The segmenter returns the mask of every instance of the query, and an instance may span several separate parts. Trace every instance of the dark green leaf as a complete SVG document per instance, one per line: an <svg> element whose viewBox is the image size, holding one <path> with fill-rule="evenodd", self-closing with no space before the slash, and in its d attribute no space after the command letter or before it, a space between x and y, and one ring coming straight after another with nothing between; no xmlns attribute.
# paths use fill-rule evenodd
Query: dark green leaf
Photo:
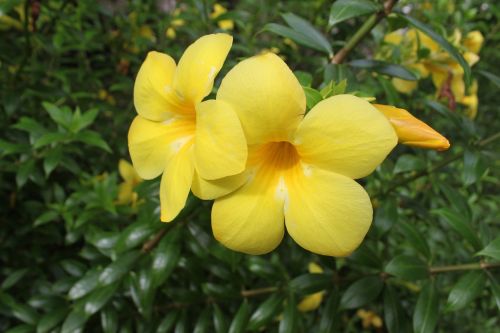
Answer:
<svg viewBox="0 0 500 333"><path fill-rule="evenodd" d="M180 233L179 229L175 229L170 231L168 235L162 239L152 254L152 263L150 272L154 286L160 286L165 282L176 266L179 260L181 252L181 245L178 240Z"/></svg>
<svg viewBox="0 0 500 333"><path fill-rule="evenodd" d="M441 209L435 210L432 212L437 214L451 227L458 233L467 241L471 244L473 248L477 251L481 250L483 246L481 241L478 236L476 230L473 229L470 222L466 216L459 214L452 210L447 208L443 208Z"/></svg>
<svg viewBox="0 0 500 333"><path fill-rule="evenodd" d="M29 306L16 301L13 297L6 293L0 291L0 303L7 307L14 317L25 323L33 325L37 323L39 317L38 313Z"/></svg>
<svg viewBox="0 0 500 333"><path fill-rule="evenodd" d="M73 285L69 291L68 296L69 300L74 300L82 297L86 295L96 288L98 284L101 271L94 269L86 273L84 277L79 280Z"/></svg>
<svg viewBox="0 0 500 333"><path fill-rule="evenodd" d="M491 274L489 275L488 276L490 281L491 287L492 292L498 309L500 310L500 285Z"/></svg>
<svg viewBox="0 0 500 333"><path fill-rule="evenodd" d="M455 285L451 291L448 298L447 310L453 311L458 310L463 308L475 298L483 291L485 285L486 279L485 274L481 271L471 271L464 275L463 275Z"/></svg>
<svg viewBox="0 0 500 333"><path fill-rule="evenodd" d="M256 310L253 313L248 323L248 330L254 331L261 329L275 317L282 309L282 305L283 301L282 297L277 294L274 294L268 298L268 299L258 306Z"/></svg>
<svg viewBox="0 0 500 333"><path fill-rule="evenodd" d="M466 85L469 86L471 82L471 70L468 64L459 51L443 37L437 33L431 28L427 25L412 17L402 14L398 15L419 30L426 34L442 47L446 51L460 64L464 71L464 77Z"/></svg>
<svg viewBox="0 0 500 333"><path fill-rule="evenodd" d="M100 315L102 331L105 333L113 333L117 332L119 324L118 321L118 315L114 308L111 306L106 306L101 312L100 310Z"/></svg>
<svg viewBox="0 0 500 333"><path fill-rule="evenodd" d="M215 330L216 333L224 333L228 332L228 322L226 317L217 304L214 304L213 307L214 307L213 316L213 323Z"/></svg>
<svg viewBox="0 0 500 333"><path fill-rule="evenodd" d="M486 256L494 258L498 260L500 260L500 237L499 235L496 239L491 242L483 249L476 255L479 255Z"/></svg>
<svg viewBox="0 0 500 333"><path fill-rule="evenodd" d="M116 291L120 283L115 283L104 287L100 287L96 289L86 296L84 300L82 300L83 304L84 312L85 310L86 315L90 316L98 311L107 304L107 303L112 297Z"/></svg>
<svg viewBox="0 0 500 333"><path fill-rule="evenodd" d="M193 333L203 333L211 331L209 327L211 322L210 310L207 306L203 311L200 316L199 316L194 328Z"/></svg>
<svg viewBox="0 0 500 333"><path fill-rule="evenodd" d="M439 316L439 301L437 291L432 281L428 281L423 287L418 298L413 317L413 328L415 333L433 333Z"/></svg>
<svg viewBox="0 0 500 333"><path fill-rule="evenodd" d="M411 171L411 172L420 170L425 169L426 166L424 161L416 156L412 155L405 154L400 156L397 161L393 171L395 174L407 172Z"/></svg>
<svg viewBox="0 0 500 333"><path fill-rule="evenodd" d="M424 279L429 276L429 270L427 264L423 262L419 259L417 257L405 255L399 255L391 260L387 265L385 269L385 272L400 278L408 280L415 280Z"/></svg>
<svg viewBox="0 0 500 333"><path fill-rule="evenodd" d="M308 21L292 13L286 13L281 16L291 28L300 33L310 40L311 43L316 45L329 55L333 55L333 51L329 41Z"/></svg>
<svg viewBox="0 0 500 333"><path fill-rule="evenodd" d="M89 318L89 317L82 308L75 308L66 318L62 326L61 333L73 333L82 329Z"/></svg>
<svg viewBox="0 0 500 333"><path fill-rule="evenodd" d="M141 253L136 251L132 251L127 253L120 256L116 261L112 263L102 271L99 277L99 282L101 286L105 286L109 285L122 278L126 274L127 274L134 264L139 257Z"/></svg>
<svg viewBox="0 0 500 333"><path fill-rule="evenodd" d="M382 203L382 205L376 209L374 224L375 229L376 227L378 237L381 237L389 231L398 220L398 214L397 210L396 201L392 198L386 198Z"/></svg>
<svg viewBox="0 0 500 333"><path fill-rule="evenodd" d="M379 5L370 0L337 0L332 4L330 12L328 25L331 27L339 23L352 18L369 14L374 13L380 9Z"/></svg>
<svg viewBox="0 0 500 333"><path fill-rule="evenodd" d="M166 333L170 331L174 326L179 316L179 312L177 311L169 311L166 315L165 317L160 323L157 328L156 333Z"/></svg>
<svg viewBox="0 0 500 333"><path fill-rule="evenodd" d="M69 308L67 306L63 306L52 310L43 316L39 321L37 325L37 333L43 333L48 332L52 329L64 319L69 312Z"/></svg>
<svg viewBox="0 0 500 333"><path fill-rule="evenodd" d="M95 146L104 150L108 152L111 152L111 148L109 146L102 138L99 134L93 131L87 130L83 130L85 131L80 132L75 136L75 140L80 141L88 145Z"/></svg>
<svg viewBox="0 0 500 333"><path fill-rule="evenodd" d="M132 249L138 245L143 243L157 228L157 226L149 223L138 222L130 225L122 231L114 247L117 254L122 253Z"/></svg>
<svg viewBox="0 0 500 333"><path fill-rule="evenodd" d="M342 296L340 303L340 307L344 309L352 309L360 307L376 299L382 290L384 284L380 277L376 276L371 276L369 277L361 278L349 286Z"/></svg>
<svg viewBox="0 0 500 333"><path fill-rule="evenodd" d="M248 324L250 309L247 301L245 300L244 300L241 305L233 319L229 328L229 329L228 333L241 333L245 332Z"/></svg>
<svg viewBox="0 0 500 333"><path fill-rule="evenodd" d="M479 73L491 81L496 87L500 89L500 77L492 73L487 71L479 70L478 73Z"/></svg>
<svg viewBox="0 0 500 333"><path fill-rule="evenodd" d="M422 233L411 223L407 222L405 223L400 223L399 226L403 233L406 240L411 244L413 248L419 252L428 259L432 258L429 246L426 239Z"/></svg>
<svg viewBox="0 0 500 333"><path fill-rule="evenodd" d="M44 159L43 166L46 176L49 176L51 173L57 166L61 160L63 155L62 150L59 146L55 148L50 150L47 154Z"/></svg>
<svg viewBox="0 0 500 333"><path fill-rule="evenodd" d="M332 285L332 276L329 274L321 274L313 273L315 274L308 273L310 274L304 274L297 277L290 281L289 286L292 291L300 295L308 295L326 289Z"/></svg>
<svg viewBox="0 0 500 333"><path fill-rule="evenodd" d="M61 142L67 139L68 137L66 133L54 132L50 132L45 134L44 134L37 139L33 146L36 150L37 149L50 144L55 143Z"/></svg>
<svg viewBox="0 0 500 333"><path fill-rule="evenodd" d="M24 269L19 269L14 271L10 273L9 274L6 279L2 282L1 287L1 289L5 291L6 290L13 286L27 274L29 270L28 268L22 268Z"/></svg>
<svg viewBox="0 0 500 333"><path fill-rule="evenodd" d="M383 296L384 300L384 316L385 324L389 333L401 333L410 332L409 319L405 313L403 308L400 303L401 301L393 288L389 285L387 285L384 290Z"/></svg>
<svg viewBox="0 0 500 333"><path fill-rule="evenodd" d="M297 307L296 301L293 294L288 297L283 313L283 317L280 321L279 326L279 333L291 333L296 332L297 328L297 322L300 316L298 312Z"/></svg>
<svg viewBox="0 0 500 333"><path fill-rule="evenodd" d="M45 109L49 114L53 121L62 126L66 128L68 128L73 118L72 113L67 107L61 107L61 108L53 104L47 102L43 102L42 104Z"/></svg>
<svg viewBox="0 0 500 333"><path fill-rule="evenodd" d="M404 67L399 65L387 63L382 61L365 59L360 59L348 62L350 66L369 70L382 74L403 79L409 81L415 81L419 78L412 72Z"/></svg>
<svg viewBox="0 0 500 333"><path fill-rule="evenodd" d="M340 321L341 323L339 307L340 298L338 290L335 289L330 295L328 299L324 308L322 309L321 318L319 325L319 331L323 333L335 333L340 331Z"/></svg>

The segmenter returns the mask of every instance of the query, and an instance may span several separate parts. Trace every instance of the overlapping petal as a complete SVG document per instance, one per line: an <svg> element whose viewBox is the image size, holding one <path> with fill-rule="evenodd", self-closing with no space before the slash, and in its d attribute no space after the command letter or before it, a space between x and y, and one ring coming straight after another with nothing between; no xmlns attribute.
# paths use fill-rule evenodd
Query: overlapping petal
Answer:
<svg viewBox="0 0 500 333"><path fill-rule="evenodd" d="M227 247L236 251L257 255L269 252L278 246L284 235L283 211L284 199L278 192L279 179L271 172L260 170L242 187L233 193L216 200L212 209L212 228L215 238Z"/></svg>
<svg viewBox="0 0 500 333"><path fill-rule="evenodd" d="M311 166L304 166L301 172L295 172L293 178L287 179L288 199L284 209L286 227L289 234L300 246L312 252L324 255L335 256L346 256L356 249L366 235L372 220L372 206L368 195L362 187L352 179L335 173Z"/></svg>
<svg viewBox="0 0 500 333"><path fill-rule="evenodd" d="M142 179L151 179L160 175L164 170L168 160L186 144L188 144L193 138L195 126L192 120L184 118L173 118L165 122L157 122L148 120L138 115L132 123L128 135L128 140L129 150L134 167Z"/></svg>
<svg viewBox="0 0 500 333"><path fill-rule="evenodd" d="M223 196L229 193L234 191L240 187L246 182L248 177L248 173L244 172L239 174L218 179L213 180L209 180L202 178L195 170L195 172L191 189L194 195L201 199L206 200L210 200L218 198Z"/></svg>
<svg viewBox="0 0 500 333"><path fill-rule="evenodd" d="M230 106L230 105L222 101L209 100L196 105L196 125L195 144L194 148L196 169L200 176L205 179L210 180L221 178L237 174L243 172L245 168L247 157L247 146L245 137L238 118Z"/></svg>
<svg viewBox="0 0 500 333"><path fill-rule="evenodd" d="M320 102L309 112L300 125L295 135L294 142L301 158L306 163L353 178L361 178L371 173L382 162L397 143L397 136L389 121L368 102L352 95L336 95Z"/></svg>
<svg viewBox="0 0 500 333"><path fill-rule="evenodd" d="M215 77L220 70L228 54L232 44L232 37L227 34L220 33L203 36L197 40L187 48L180 60L175 73L174 82L174 88L176 93L182 102L192 104L193 106L200 102L203 98L209 94L213 87Z"/></svg>
<svg viewBox="0 0 500 333"><path fill-rule="evenodd" d="M137 75L134 87L134 104L138 114L149 120L160 121L168 119L176 112L175 106L171 104L169 93L176 67L175 61L169 55L154 51L148 53L146 60L143 63Z"/></svg>
<svg viewBox="0 0 500 333"><path fill-rule="evenodd" d="M190 147L184 146L181 150L176 153L168 162L162 177L160 185L161 216L160 217L162 222L170 222L175 218L185 205L192 183L194 171L194 167L192 146Z"/></svg>
<svg viewBox="0 0 500 333"><path fill-rule="evenodd" d="M272 141L283 141L288 140L302 119L305 109L305 95L298 81L286 64L275 54L267 53L244 60L234 67L223 80L217 94L217 100L222 100L230 104L239 117L249 145Z"/></svg>

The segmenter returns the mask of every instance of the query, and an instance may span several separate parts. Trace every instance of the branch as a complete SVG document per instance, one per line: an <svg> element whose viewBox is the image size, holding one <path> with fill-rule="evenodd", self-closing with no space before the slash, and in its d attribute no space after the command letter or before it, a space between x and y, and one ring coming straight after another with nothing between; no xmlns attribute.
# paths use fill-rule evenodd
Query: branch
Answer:
<svg viewBox="0 0 500 333"><path fill-rule="evenodd" d="M384 4L384 9L381 11L370 16L354 35L350 39L342 49L332 58L331 63L338 64L342 63L348 55L371 30L384 18L388 16L391 12L397 0L387 0Z"/></svg>
<svg viewBox="0 0 500 333"><path fill-rule="evenodd" d="M481 262L479 263L464 264L436 267L431 267L428 271L432 274L451 272L456 271L471 270L490 269L499 268L500 266L500 262L489 263L485 263Z"/></svg>

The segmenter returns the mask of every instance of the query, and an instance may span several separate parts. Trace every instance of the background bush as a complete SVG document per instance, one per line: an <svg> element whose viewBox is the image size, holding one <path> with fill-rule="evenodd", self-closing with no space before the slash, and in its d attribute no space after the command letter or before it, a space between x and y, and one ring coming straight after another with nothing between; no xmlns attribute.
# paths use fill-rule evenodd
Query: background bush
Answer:
<svg viewBox="0 0 500 333"><path fill-rule="evenodd" d="M213 1L54 1L4 1L0 2L0 192L3 199L0 208L0 331L5 332L241 332L245 331L286 332L500 332L500 254L499 223L498 96L500 87L498 45L500 38L500 5L495 1L399 1L393 10L404 14L385 17L346 58L345 64L331 64L330 59L377 8L377 1L348 1L348 6L368 6L368 12L330 26L332 1L251 1L220 2L229 12L213 18ZM187 207L172 224L159 223L158 180L143 182L135 187L136 199L125 204L117 198L123 181L118 172L118 160L128 159L127 130L135 114L132 96L134 78L148 50L164 51L178 60L184 48L201 35L220 30L220 20L233 20L234 45L217 83L237 61L268 49L279 53L297 74L307 93L308 105L313 105L321 89L333 80L336 85L347 79L347 91L376 97L378 102L404 107L445 135L453 146L444 153L398 146L376 172L363 181L376 208L373 226L361 247L348 258L321 257L304 251L287 237L275 252L262 256L243 255L226 249L214 240L210 228L210 203L190 198ZM391 60L395 67L381 68L380 64L352 62L361 59L374 59L383 51L385 33L409 26L406 13L450 41L456 28L464 34L477 29L486 37L478 64L473 67L472 76L479 81L479 109L476 119L467 118L465 108L438 97L430 80L421 80L417 91L410 95L398 93L390 82L390 75L400 75L397 57ZM305 296L322 290L320 307L306 313L296 307ZM305 37L286 38L292 17L291 12L312 24L299 30ZM322 267L324 273L308 274L311 261Z"/></svg>

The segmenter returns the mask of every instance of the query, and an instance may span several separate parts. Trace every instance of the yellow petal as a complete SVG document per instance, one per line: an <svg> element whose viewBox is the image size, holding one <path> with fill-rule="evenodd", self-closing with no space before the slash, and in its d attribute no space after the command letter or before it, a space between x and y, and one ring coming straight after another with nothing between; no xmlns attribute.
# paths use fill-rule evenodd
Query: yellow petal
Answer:
<svg viewBox="0 0 500 333"><path fill-rule="evenodd" d="M451 90L454 96L455 100L461 100L465 95L465 85L462 72L461 74L453 74L451 80Z"/></svg>
<svg viewBox="0 0 500 333"><path fill-rule="evenodd" d="M371 173L385 158L397 143L397 136L389 121L368 102L358 97L351 95L336 95L320 102L309 112L300 125L295 136L294 141L298 152L304 162L313 165L353 178L361 178Z"/></svg>
<svg viewBox="0 0 500 333"><path fill-rule="evenodd" d="M128 135L128 142L129 150L134 167L142 179L151 179L157 177L163 172L170 157L181 149L186 144L191 144L194 135L195 125L194 120L182 118L174 118L165 122L158 122L150 121L138 115L132 123Z"/></svg>
<svg viewBox="0 0 500 333"><path fill-rule="evenodd" d="M245 168L247 157L247 146L245 137L239 120L235 112L231 109L230 105L222 101L209 100L201 103L196 106L196 124L195 145L194 149L196 170L202 178L210 180L221 178L237 174L243 172Z"/></svg>
<svg viewBox="0 0 500 333"><path fill-rule="evenodd" d="M174 112L172 104L169 101L169 95L167 87L171 86L176 67L175 62L171 57L166 54L153 51L148 53L146 60L143 63L137 75L134 87L134 104L138 114L149 120L161 121L170 118Z"/></svg>
<svg viewBox="0 0 500 333"><path fill-rule="evenodd" d="M214 82L215 77L220 70L232 45L232 36L220 33L203 36L197 40L187 48L180 60L177 69L174 80L174 84L175 90L179 95L181 101L195 105L211 92Z"/></svg>
<svg viewBox="0 0 500 333"><path fill-rule="evenodd" d="M206 200L210 200L218 198L232 192L243 185L248 179L248 174L244 173L214 180L208 180L201 178L195 170L192 187L192 191L194 195L201 199Z"/></svg>
<svg viewBox="0 0 500 333"><path fill-rule="evenodd" d="M478 54L481 48L484 41L484 38L480 31L475 30L468 33L465 38L463 44L469 51Z"/></svg>
<svg viewBox="0 0 500 333"><path fill-rule="evenodd" d="M118 189L117 204L121 205L125 205L130 203L131 201L132 203L133 195L133 185L130 183L125 182L120 184Z"/></svg>
<svg viewBox="0 0 500 333"><path fill-rule="evenodd" d="M173 220L184 207L189 193L192 182L194 170L194 166L192 152L192 147L185 147L176 154L169 161L161 179L160 190L161 222L169 222Z"/></svg>
<svg viewBox="0 0 500 333"><path fill-rule="evenodd" d="M464 58L468 64L471 67L476 64L479 60L480 59L478 55L472 52L465 52L463 56L464 56ZM460 65L460 67L459 67L463 73L463 70Z"/></svg>
<svg viewBox="0 0 500 333"><path fill-rule="evenodd" d="M416 89L418 85L418 81L413 81L405 80L398 78L394 78L393 77L392 82L396 90L402 93L409 94Z"/></svg>
<svg viewBox="0 0 500 333"><path fill-rule="evenodd" d="M324 293L324 291L321 291L307 296L303 298L299 304L297 306L298 310L302 312L307 312L315 310L319 307L322 301Z"/></svg>
<svg viewBox="0 0 500 333"><path fill-rule="evenodd" d="M404 31L401 29L394 31L385 35L384 38L384 42L387 43L397 45L401 44L403 37Z"/></svg>
<svg viewBox="0 0 500 333"><path fill-rule="evenodd" d="M388 118L396 132L400 143L411 146L422 148L441 150L447 150L450 146L448 140L432 128L409 113L408 111L388 105L373 104L377 109Z"/></svg>
<svg viewBox="0 0 500 333"><path fill-rule="evenodd" d="M288 191L288 200L285 206L285 222L288 233L301 247L318 254L332 256L347 256L357 248L365 236L370 226L372 219L372 207L368 195L362 187L353 180L341 175L310 166L304 166L303 172L297 172L295 177L289 183L287 179Z"/></svg>
<svg viewBox="0 0 500 333"><path fill-rule="evenodd" d="M285 63L276 54L268 53L247 59L239 63L225 76L217 93L217 99L229 102L239 117L249 145L271 141L283 141L288 140L302 119L305 109L305 94L297 79Z"/></svg>
<svg viewBox="0 0 500 333"><path fill-rule="evenodd" d="M277 195L278 180L272 173L258 172L250 181L234 192L215 201L212 210L212 229L215 238L225 246L236 251L255 255L268 253L278 246L284 236L284 217L283 213L284 197Z"/></svg>
<svg viewBox="0 0 500 333"><path fill-rule="evenodd" d="M309 273L323 273L323 269L317 264L313 262L311 262L310 264L309 262L308 269Z"/></svg>
<svg viewBox="0 0 500 333"><path fill-rule="evenodd" d="M138 179L138 175L134 168L133 168L132 164L127 161L123 159L119 159L119 172L121 176L125 181L129 183L133 183L137 181Z"/></svg>

